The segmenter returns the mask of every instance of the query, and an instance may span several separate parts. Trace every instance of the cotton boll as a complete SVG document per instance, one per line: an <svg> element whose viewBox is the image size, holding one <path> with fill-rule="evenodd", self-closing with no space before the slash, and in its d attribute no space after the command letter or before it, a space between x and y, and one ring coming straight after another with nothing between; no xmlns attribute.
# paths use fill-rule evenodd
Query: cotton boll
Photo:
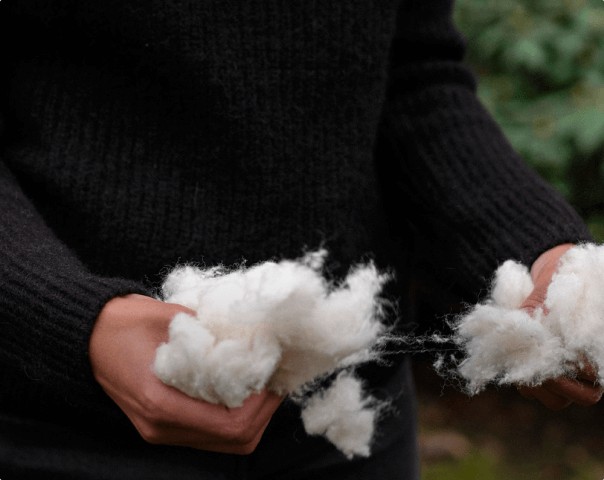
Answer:
<svg viewBox="0 0 604 480"><path fill-rule="evenodd" d="M310 435L323 435L328 439L349 458L356 456L366 457L370 455L370 447L376 419L376 409L370 406L371 399L364 398L361 381L348 373L341 373L327 390L316 393L306 404L302 412L302 418L306 432Z"/></svg>
<svg viewBox="0 0 604 480"><path fill-rule="evenodd" d="M497 305L507 308L518 308L530 294L534 287L530 274L527 267L512 260L507 260L496 270L495 279L491 293L491 299Z"/></svg>

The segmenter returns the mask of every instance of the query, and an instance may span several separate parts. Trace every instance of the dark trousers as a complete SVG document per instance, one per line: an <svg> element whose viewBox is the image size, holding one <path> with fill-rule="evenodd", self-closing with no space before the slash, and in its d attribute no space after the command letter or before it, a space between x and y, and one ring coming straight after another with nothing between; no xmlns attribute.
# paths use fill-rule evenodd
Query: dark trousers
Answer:
<svg viewBox="0 0 604 480"><path fill-rule="evenodd" d="M415 397L409 365L405 359L375 391L392 400L392 407L384 414L379 423L372 455L368 458L348 460L324 439L306 436L299 418L299 409L292 403L285 402L273 419L256 451L250 456L223 455L176 447L151 446L142 441L123 440L116 432L101 435L87 431L84 424L81 428L70 427L8 415L0 415L0 478L4 479L119 480L128 479L161 480L216 480L220 479L263 480L343 480L348 479L419 480L418 458L416 443L416 418Z"/></svg>

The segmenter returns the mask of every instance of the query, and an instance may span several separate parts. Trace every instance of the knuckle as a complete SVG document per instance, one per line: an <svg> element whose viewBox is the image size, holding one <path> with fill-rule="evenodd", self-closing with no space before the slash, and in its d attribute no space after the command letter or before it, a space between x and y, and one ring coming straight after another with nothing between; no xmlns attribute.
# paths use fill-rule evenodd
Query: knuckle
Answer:
<svg viewBox="0 0 604 480"><path fill-rule="evenodd" d="M259 442L260 441L253 441L246 444L239 446L236 452L234 453L241 455L248 455L252 454L255 450Z"/></svg>
<svg viewBox="0 0 604 480"><path fill-rule="evenodd" d="M224 438L231 443L236 445L240 448L254 441L257 432L255 432L247 418L242 416L234 416L224 431Z"/></svg>
<svg viewBox="0 0 604 480"><path fill-rule="evenodd" d="M142 423L136 426L137 430L144 441L150 444L157 445L162 443L162 436L161 432L155 425L148 423Z"/></svg>
<svg viewBox="0 0 604 480"><path fill-rule="evenodd" d="M165 416L164 413L164 409L161 401L161 397L157 395L156 391L153 389L146 389L138 400L139 416L145 419L145 423L154 426L160 424Z"/></svg>
<svg viewBox="0 0 604 480"><path fill-rule="evenodd" d="M225 440L234 445L240 446L249 443L253 439L253 435L250 434L247 430L237 427L230 426L224 433Z"/></svg>
<svg viewBox="0 0 604 480"><path fill-rule="evenodd" d="M593 405L597 403L601 400L602 395L602 391L594 391L589 393L585 399L585 404L588 405Z"/></svg>

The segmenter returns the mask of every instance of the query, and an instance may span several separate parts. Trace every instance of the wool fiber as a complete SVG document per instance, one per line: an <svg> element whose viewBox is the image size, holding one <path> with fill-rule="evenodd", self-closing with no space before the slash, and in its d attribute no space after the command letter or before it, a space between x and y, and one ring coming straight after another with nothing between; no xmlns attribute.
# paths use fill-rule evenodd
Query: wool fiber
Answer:
<svg viewBox="0 0 604 480"><path fill-rule="evenodd" d="M177 314L170 324L168 342L158 347L153 370L161 380L191 396L231 407L240 407L248 396L265 388L282 395L292 394L301 400L323 378L378 356L380 342L388 333L382 322L383 310L379 295L389 276L379 273L372 263L355 267L341 284L334 284L325 278L322 271L326 252L320 250L295 261L266 262L250 267L229 271L221 267L202 269L190 266L177 268L168 275L163 285L162 295L163 301L182 304L195 311L197 315ZM373 431L374 413L362 394L360 382L354 383L352 373L347 376L338 376L331 389L309 399L302 418L309 433L324 435L347 455L368 455ZM357 412L349 415L342 412Z"/></svg>
<svg viewBox="0 0 604 480"><path fill-rule="evenodd" d="M490 296L486 302L476 305L455 323L455 341L462 347L465 357L459 365L459 373L467 382L469 393L475 393L483 389L488 383L537 385L548 379L564 375L570 375L587 362L595 366L599 374L599 382L604 383L604 283L604 246L585 244L571 248L562 257L547 292L544 307L531 312L519 308L534 287L527 267L508 260L497 270Z"/></svg>

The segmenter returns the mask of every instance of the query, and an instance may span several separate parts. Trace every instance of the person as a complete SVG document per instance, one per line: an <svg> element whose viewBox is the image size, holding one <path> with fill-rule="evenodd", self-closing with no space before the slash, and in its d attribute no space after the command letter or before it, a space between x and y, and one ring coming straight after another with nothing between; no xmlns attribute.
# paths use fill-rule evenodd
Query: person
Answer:
<svg viewBox="0 0 604 480"><path fill-rule="evenodd" d="M217 0L172 2L4 0L0 5L3 69L1 97L0 215L0 472L2 478L183 479L418 478L415 403L409 357L399 354L386 364L369 364L360 371L374 395L394 402L380 422L371 457L348 460L322 439L305 435L296 405L267 391L250 397L241 408L232 409L195 400L159 382L149 370L156 347L166 339L168 322L185 307L161 302L155 296L162 272L182 262L215 265L299 257L304 249L324 245L330 252L327 269L336 278L366 257L397 274L387 295L397 294L398 329L414 319L410 287L419 267L456 295L475 300L499 263L511 257L532 266L538 289L526 305L536 304L567 244L591 239L585 225L568 204L522 163L476 98L474 77L462 63L464 43L452 24L450 0L307 2L269 0L236 4ZM524 393L553 407L598 401L600 388L580 379L560 379Z"/></svg>

